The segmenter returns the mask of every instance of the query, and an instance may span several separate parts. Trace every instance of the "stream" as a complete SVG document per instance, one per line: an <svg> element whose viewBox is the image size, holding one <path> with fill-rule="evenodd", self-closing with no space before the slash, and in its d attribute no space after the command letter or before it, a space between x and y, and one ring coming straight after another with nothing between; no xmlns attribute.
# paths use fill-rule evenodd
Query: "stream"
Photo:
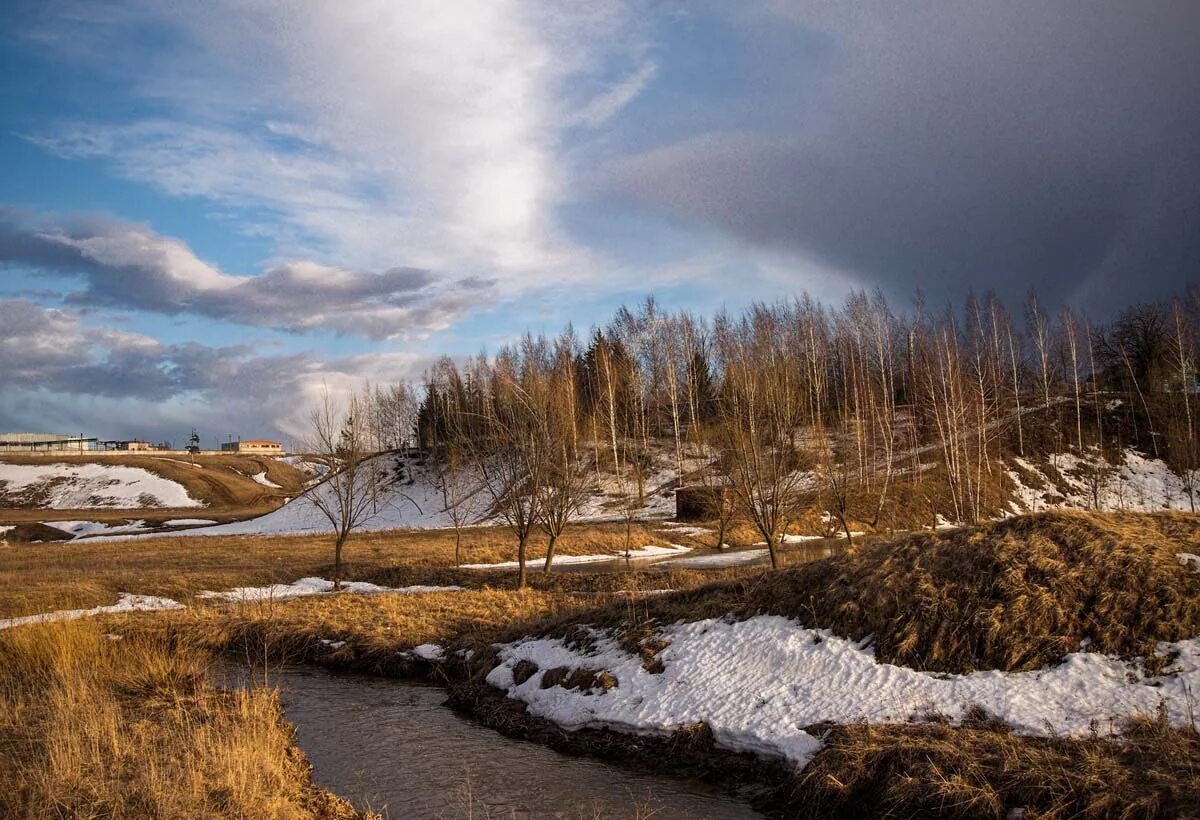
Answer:
<svg viewBox="0 0 1200 820"><path fill-rule="evenodd" d="M534 743L511 739L475 723L445 706L445 692L432 685L400 680L334 674L317 668L286 668L271 673L271 684L279 687L286 716L296 727L298 744L312 762L314 782L352 801L358 808L374 810L393 820L428 818L566 818L585 820L625 818L679 818L683 820L727 820L762 817L745 803L699 781L637 771L588 758L568 756Z"/></svg>

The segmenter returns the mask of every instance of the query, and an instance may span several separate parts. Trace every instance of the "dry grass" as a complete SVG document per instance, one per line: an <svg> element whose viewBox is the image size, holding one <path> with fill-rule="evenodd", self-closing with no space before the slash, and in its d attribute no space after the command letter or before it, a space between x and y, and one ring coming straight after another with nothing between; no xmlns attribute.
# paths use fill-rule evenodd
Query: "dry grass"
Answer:
<svg viewBox="0 0 1200 820"><path fill-rule="evenodd" d="M152 524L184 515L224 521L261 515L280 506L285 498L295 496L303 490L308 476L285 462L266 456L240 455L197 455L194 467L179 455L127 454L26 456L10 454L0 457L2 463L44 465L59 463L81 464L92 463L143 468L166 479L182 484L192 497L205 503L205 508L186 508L49 510L32 498L21 504L0 492L0 525L45 521L82 519L109 522L143 519ZM255 482L251 476L262 472L279 488L273 488Z"/></svg>
<svg viewBox="0 0 1200 820"><path fill-rule="evenodd" d="M778 614L858 640L871 635L880 660L932 671L965 672L977 669L1028 670L1057 662L1087 639L1091 650L1126 656L1152 656L1159 641L1176 641L1200 634L1200 575L1181 565L1175 553L1200 551L1200 516L1177 514L1099 514L1058 512L1027 516L975 527L864 543L844 553L775 572L744 574L734 579L643 602L632 620L627 605L615 604L580 615L578 621L643 633L647 625L725 616L748 617L761 613ZM546 625L544 631L560 633L572 624L562 621Z"/></svg>
<svg viewBox="0 0 1200 820"><path fill-rule="evenodd" d="M529 590L520 592L485 589L415 595L331 595L276 602L255 602L226 607L201 607L150 616L128 616L121 627L138 634L151 633L160 635L162 640L180 640L210 649L235 653L252 664L328 660L367 669L384 669L402 651L423 643L444 643L454 639L465 640L490 633L497 626L532 629L545 620L581 610L595 599ZM335 650L328 645L333 641L345 643Z"/></svg>
<svg viewBox="0 0 1200 820"><path fill-rule="evenodd" d="M1123 818L1200 817L1200 736L1193 728L1171 728L1164 718L1133 723L1119 740L1097 737L1078 739L1020 737L1001 727L983 724L954 727L942 725L871 726L865 725L830 727L822 749L805 770L790 801L799 817L905 817L1006 818L1013 809L1024 809L1026 818L1118 817Z"/></svg>
<svg viewBox="0 0 1200 820"><path fill-rule="evenodd" d="M0 633L0 811L1 816L16 818L181 818L286 818L358 816L347 804L312 787L304 758L293 748L291 728L282 720L276 693L263 689L228 692L211 687L206 678L208 655L148 636L112 641L96 625L76 623L21 628Z"/></svg>
<svg viewBox="0 0 1200 820"><path fill-rule="evenodd" d="M119 591L159 595L185 601L198 591L291 582L306 576L328 576L332 569L332 538L323 536L197 536L153 538L115 542L78 542L0 547L6 583L0 586L0 618L57 610L111 604ZM346 547L346 578L398 585L414 583L504 583L508 581L472 571L454 571L454 533L445 531L398 531L355 535ZM600 524L570 527L560 540L556 552L560 555L615 553L625 547L624 525ZM501 528L477 528L464 532L464 552L468 562L489 563L516 559L516 549L511 534ZM664 543L664 536L643 525L633 526L633 545ZM531 561L538 557L544 546L539 542L530 546ZM530 574L536 584L555 583L538 580L540 573Z"/></svg>

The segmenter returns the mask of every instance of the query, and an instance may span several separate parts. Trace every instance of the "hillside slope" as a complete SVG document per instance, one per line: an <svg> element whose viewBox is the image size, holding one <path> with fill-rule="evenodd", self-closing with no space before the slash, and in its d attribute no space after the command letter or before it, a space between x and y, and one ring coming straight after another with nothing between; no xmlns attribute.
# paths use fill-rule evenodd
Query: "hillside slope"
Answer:
<svg viewBox="0 0 1200 820"><path fill-rule="evenodd" d="M302 492L310 477L296 466L271 457L238 455L198 456L192 462L178 457L147 454L100 454L45 457L7 455L0 459L0 525L81 519L104 523L123 523L132 518L144 519L151 524L183 515L193 516L202 510L205 519L225 520L260 515Z"/></svg>

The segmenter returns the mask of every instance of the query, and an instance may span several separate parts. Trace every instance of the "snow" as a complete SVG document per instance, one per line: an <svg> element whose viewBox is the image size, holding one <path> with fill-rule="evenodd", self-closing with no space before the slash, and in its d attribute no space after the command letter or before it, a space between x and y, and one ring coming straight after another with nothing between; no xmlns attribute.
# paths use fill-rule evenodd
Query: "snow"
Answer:
<svg viewBox="0 0 1200 820"><path fill-rule="evenodd" d="M113 534L142 532L146 530L146 523L143 519L120 525L111 525L100 522L66 520L68 521L50 521L44 522L45 525L65 532L71 535L76 539L101 534Z"/></svg>
<svg viewBox="0 0 1200 820"><path fill-rule="evenodd" d="M408 459L387 454L375 457L389 460L404 473L397 485L398 493L379 504L371 516L360 527L360 531L378 531L396 529L422 529L449 528L453 523L443 507L441 496L428 469ZM234 535L282 535L332 532L332 528L328 520L307 497L302 496L291 500L272 512L253 519L191 529L179 533L180 536ZM318 485L310 489L310 493L326 494L331 490L325 485Z"/></svg>
<svg viewBox="0 0 1200 820"><path fill-rule="evenodd" d="M1190 511L1191 507L1183 479L1161 460L1147 457L1131 449L1123 450L1119 464L1109 464L1094 448L1081 456L1074 453L1062 453L1049 456L1049 462L1057 471L1062 480L1056 483L1040 468L1026 459L1015 458L1014 462L1041 482L1046 489L1039 489L1026 485L1017 471L1008 471L1014 484L1017 501L1013 505L1014 512L1035 512L1057 507L1069 507L1110 511L1121 510L1148 512L1167 509ZM1087 478L1099 471L1095 495Z"/></svg>
<svg viewBox="0 0 1200 820"><path fill-rule="evenodd" d="M3 535L12 530L15 529L16 525L2 525L0 528L0 535Z"/></svg>
<svg viewBox="0 0 1200 820"><path fill-rule="evenodd" d="M40 508L59 509L173 507L202 507L203 503L191 497L182 485L142 468L92 463L28 465L0 463L0 495L20 503L25 499L36 502Z"/></svg>
<svg viewBox="0 0 1200 820"><path fill-rule="evenodd" d="M184 606L171 599L154 596L120 593L116 604L88 609L66 610L5 619L0 619L0 630L24 624L70 620L110 613L138 611L180 610Z"/></svg>
<svg viewBox="0 0 1200 820"><path fill-rule="evenodd" d="M182 518L178 519L171 519L163 522L164 526L194 526L215 524L215 521L208 519Z"/></svg>
<svg viewBox="0 0 1200 820"><path fill-rule="evenodd" d="M445 652L444 648L436 644L425 643L414 647L411 652L413 656L426 661L434 662L443 660L445 656Z"/></svg>
<svg viewBox="0 0 1200 820"><path fill-rule="evenodd" d="M263 471L250 476L255 482L267 487L281 489L281 485L276 484L268 479L266 471Z"/></svg>
<svg viewBox="0 0 1200 820"><path fill-rule="evenodd" d="M323 463L315 461L307 460L302 456L294 455L276 457L278 460L291 466L315 479L323 478L329 470L328 466Z"/></svg>
<svg viewBox="0 0 1200 820"><path fill-rule="evenodd" d="M622 560L638 560L677 555L683 553L690 552L691 548L679 545L661 546L649 545L638 549L612 554L599 554L568 556L556 556L553 561L554 566L570 565ZM461 568L477 570L498 570L519 568L519 561L508 561L488 564L464 564ZM543 563L541 559L533 559L526 562L529 568L540 568Z"/></svg>
<svg viewBox="0 0 1200 820"><path fill-rule="evenodd" d="M655 568L668 567L697 568L715 568L744 565L758 562L768 557L768 550L764 548L744 550L671 559L657 563Z"/></svg>
<svg viewBox="0 0 1200 820"><path fill-rule="evenodd" d="M240 587L221 592L203 591L197 594L197 598L220 599L239 602L283 600L333 592L333 582L319 577L305 577L291 584L274 584L262 587ZM459 586L429 586L419 585L396 588L382 586L367 582L343 581L341 587L346 593L367 594L396 593L411 594L461 590Z"/></svg>
<svg viewBox="0 0 1200 820"><path fill-rule="evenodd" d="M1181 565L1187 567L1191 566L1195 572L1200 572L1200 555L1187 552L1176 553Z"/></svg>
<svg viewBox="0 0 1200 820"><path fill-rule="evenodd" d="M1160 645L1160 650L1180 653L1165 676L1146 677L1137 663L1085 651L1068 655L1059 666L1021 673L987 671L961 675L936 675L876 661L873 650L824 630L809 629L781 616L759 616L740 622L717 619L671 625L661 632L670 645L659 654L665 670L656 675L644 670L641 657L624 651L606 630L591 630L596 649L588 655L571 648L560 638L527 639L501 646L501 663L486 676L489 684L526 703L530 712L570 729L594 727L644 734L665 734L697 721L709 724L720 747L786 759L803 767L821 745L804 727L826 721L848 725L856 722L899 723L938 713L957 722L975 705L1012 725L1020 734L1084 735L1093 729L1116 729L1115 720L1154 713L1163 702L1173 724L1188 724L1193 692L1200 686L1200 639ZM544 671L559 666L609 670L619 684L606 692L591 693L541 686ZM513 665L525 659L535 662L539 671L519 686L512 677Z"/></svg>
<svg viewBox="0 0 1200 820"><path fill-rule="evenodd" d="M661 530L686 537L697 537L712 534L714 530L704 527L672 523L662 526Z"/></svg>

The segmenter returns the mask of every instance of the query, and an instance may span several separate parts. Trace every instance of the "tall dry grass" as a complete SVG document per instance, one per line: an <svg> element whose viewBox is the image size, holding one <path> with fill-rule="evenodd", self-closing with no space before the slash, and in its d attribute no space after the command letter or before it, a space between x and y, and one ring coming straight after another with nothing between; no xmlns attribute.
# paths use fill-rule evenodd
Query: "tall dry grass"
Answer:
<svg viewBox="0 0 1200 820"><path fill-rule="evenodd" d="M12 818L291 818L356 816L347 804L311 786L306 762L293 746L291 729L282 719L276 692L264 689L225 691L213 687L206 678L209 655L150 635L114 641L94 624L74 623L31 626L0 632L0 816Z"/></svg>

